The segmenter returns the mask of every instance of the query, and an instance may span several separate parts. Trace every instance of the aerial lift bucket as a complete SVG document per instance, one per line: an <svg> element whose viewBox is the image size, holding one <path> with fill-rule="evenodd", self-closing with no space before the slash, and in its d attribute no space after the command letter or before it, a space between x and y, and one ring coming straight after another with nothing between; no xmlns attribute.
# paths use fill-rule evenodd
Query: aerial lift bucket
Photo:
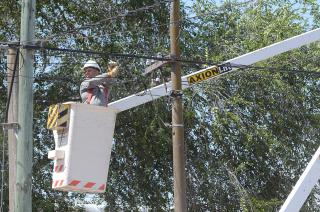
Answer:
<svg viewBox="0 0 320 212"><path fill-rule="evenodd" d="M100 193L105 192L108 173L115 124L117 111L111 108L78 103L69 102L50 106L48 117L47 128L53 130L55 145L55 150L49 151L48 158L54 160L52 188L56 190L81 192Z"/></svg>

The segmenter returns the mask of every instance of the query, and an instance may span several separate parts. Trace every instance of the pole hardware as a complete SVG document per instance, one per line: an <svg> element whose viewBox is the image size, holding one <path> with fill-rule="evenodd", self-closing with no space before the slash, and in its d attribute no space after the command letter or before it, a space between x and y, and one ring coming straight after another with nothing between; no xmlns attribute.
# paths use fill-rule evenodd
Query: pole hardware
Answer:
<svg viewBox="0 0 320 212"><path fill-rule="evenodd" d="M169 96L172 98L182 98L183 95L183 91L179 90L171 90Z"/></svg>
<svg viewBox="0 0 320 212"><path fill-rule="evenodd" d="M10 123L0 123L0 124L3 128L4 130L8 130L12 129L15 130L19 130L20 128L19 124L17 122L14 122Z"/></svg>
<svg viewBox="0 0 320 212"><path fill-rule="evenodd" d="M171 125L171 127L184 127L184 125L182 124L175 124Z"/></svg>
<svg viewBox="0 0 320 212"><path fill-rule="evenodd" d="M182 124L172 124L165 122L161 122L163 123L165 127L171 128L176 127L184 127L184 125Z"/></svg>

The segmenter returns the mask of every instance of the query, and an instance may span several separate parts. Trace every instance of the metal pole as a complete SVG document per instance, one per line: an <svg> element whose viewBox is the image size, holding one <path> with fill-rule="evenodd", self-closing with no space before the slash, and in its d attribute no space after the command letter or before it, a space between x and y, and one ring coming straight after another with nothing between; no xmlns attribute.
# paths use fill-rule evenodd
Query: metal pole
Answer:
<svg viewBox="0 0 320 212"><path fill-rule="evenodd" d="M186 188L185 165L184 138L183 113L181 91L182 93L181 76L181 63L176 61L172 63L172 71L171 75L172 81L172 91L171 95L172 99L172 129L173 151L173 161L174 183L174 205L175 211L179 212L183 212L187 211L186 198ZM179 0L174 0L171 2L170 19L170 35L171 57L173 59L180 59L179 38L179 16L180 4Z"/></svg>
<svg viewBox="0 0 320 212"><path fill-rule="evenodd" d="M17 149L17 173L16 184L17 190L15 202L15 212L32 212L32 176L33 140L32 125L33 127L33 93L32 89L33 79L33 50L21 48L20 71L20 75L19 84L19 97L18 120L20 128L18 132ZM35 0L22 0L21 28L20 43L23 45L28 44L32 44L34 37L35 4Z"/></svg>
<svg viewBox="0 0 320 212"><path fill-rule="evenodd" d="M7 79L8 85L11 85L11 81L13 80L13 84L11 92L11 96L10 101L8 113L8 123L14 123L18 122L18 116L17 118L18 112L18 71L16 70L14 74L14 68L18 69L16 63L17 50L10 47L8 51L7 62L7 72L8 74ZM8 130L8 143L9 165L9 211L14 212L15 203L16 183L16 154L17 156L16 148L17 140L15 135L16 131L15 129L11 130ZM10 95L10 89L8 89L8 95ZM13 74L15 75L13 78Z"/></svg>

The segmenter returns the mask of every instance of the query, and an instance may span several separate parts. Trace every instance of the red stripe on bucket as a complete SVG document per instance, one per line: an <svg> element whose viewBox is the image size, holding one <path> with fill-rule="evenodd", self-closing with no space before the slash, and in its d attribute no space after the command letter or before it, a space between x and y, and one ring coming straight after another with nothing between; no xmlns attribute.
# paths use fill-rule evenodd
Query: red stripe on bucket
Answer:
<svg viewBox="0 0 320 212"><path fill-rule="evenodd" d="M77 180L72 180L74 181L70 181L72 182L68 185L72 186L76 186L81 182Z"/></svg>
<svg viewBox="0 0 320 212"><path fill-rule="evenodd" d="M89 182L85 184L84 188L91 188L97 183L91 182Z"/></svg>
<svg viewBox="0 0 320 212"><path fill-rule="evenodd" d="M97 189L100 190L104 190L105 188L105 184L103 184Z"/></svg>
<svg viewBox="0 0 320 212"><path fill-rule="evenodd" d="M59 171L60 173L63 169L63 165L60 165Z"/></svg>

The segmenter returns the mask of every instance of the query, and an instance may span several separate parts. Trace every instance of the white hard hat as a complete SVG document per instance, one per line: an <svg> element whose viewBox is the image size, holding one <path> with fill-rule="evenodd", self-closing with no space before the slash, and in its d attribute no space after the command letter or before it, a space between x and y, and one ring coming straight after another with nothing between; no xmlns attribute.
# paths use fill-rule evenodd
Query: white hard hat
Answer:
<svg viewBox="0 0 320 212"><path fill-rule="evenodd" d="M101 69L97 62L93 60L89 60L84 64L83 69L84 69L88 67L90 67L95 68L99 70L100 73L101 71Z"/></svg>

